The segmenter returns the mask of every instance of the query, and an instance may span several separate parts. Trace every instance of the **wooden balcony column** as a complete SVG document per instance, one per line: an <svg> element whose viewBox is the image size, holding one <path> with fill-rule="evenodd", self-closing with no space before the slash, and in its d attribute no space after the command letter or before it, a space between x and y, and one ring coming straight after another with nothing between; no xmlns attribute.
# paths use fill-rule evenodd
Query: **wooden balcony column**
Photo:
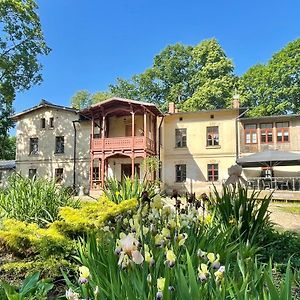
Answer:
<svg viewBox="0 0 300 300"><path fill-rule="evenodd" d="M104 187L104 179L105 173L104 175L105 171L105 158L104 154L102 154L101 163L101 187Z"/></svg>
<svg viewBox="0 0 300 300"><path fill-rule="evenodd" d="M134 179L134 155L135 133L135 113L133 109L132 110L131 114L132 116L132 157L131 155L132 163L132 179Z"/></svg>
<svg viewBox="0 0 300 300"><path fill-rule="evenodd" d="M104 152L104 148L105 144L103 143L105 143L104 138L105 140L105 115L103 115L102 118L102 126L101 124L102 129L101 133L102 145L102 153Z"/></svg>
<svg viewBox="0 0 300 300"><path fill-rule="evenodd" d="M146 151L147 145L147 112L145 108L144 110L143 126L144 136L144 148Z"/></svg>
<svg viewBox="0 0 300 300"><path fill-rule="evenodd" d="M93 152L94 142L94 118L92 115L91 124L91 129L90 146L90 191L93 187L93 172L94 156Z"/></svg>

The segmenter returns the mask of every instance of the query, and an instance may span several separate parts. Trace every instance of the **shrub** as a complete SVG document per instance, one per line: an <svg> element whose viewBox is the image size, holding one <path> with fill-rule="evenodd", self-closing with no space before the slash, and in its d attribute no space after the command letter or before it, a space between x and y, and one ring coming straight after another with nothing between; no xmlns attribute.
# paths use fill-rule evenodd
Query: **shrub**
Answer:
<svg viewBox="0 0 300 300"><path fill-rule="evenodd" d="M258 236L267 228L271 226L268 209L272 196L266 197L262 200L257 200L257 192L253 192L249 197L247 188L237 187L228 187L224 185L222 195L218 193L216 189L215 190L213 202L216 212L216 217L223 226L228 227L233 227L236 231L236 237L244 241L248 241L252 243L257 242Z"/></svg>
<svg viewBox="0 0 300 300"><path fill-rule="evenodd" d="M3 227L0 231L0 246L10 252L17 256L26 257L34 255L38 255L44 258L47 258L52 255L61 256L69 256L74 248L73 242L60 233L54 225L47 228L39 228L37 224L31 223L26 223L21 221L10 219L8 219L3 222Z"/></svg>
<svg viewBox="0 0 300 300"><path fill-rule="evenodd" d="M90 231L94 229L98 229L104 227L107 221L111 221L116 222L116 216L123 216L127 212L133 210L137 207L137 200L133 199L122 201L121 203L117 204L109 200L105 197L101 197L97 202L88 202L84 203L80 209L76 209L69 207L62 207L59 214L62 220L63 221L58 221L53 224L62 232L71 237L75 237L77 235L81 235Z"/></svg>
<svg viewBox="0 0 300 300"><path fill-rule="evenodd" d="M58 219L59 208L63 206L68 206L76 208L80 206L79 200L74 200L68 190L68 189L62 186L58 186L54 181L49 181L41 178L35 179L25 178L18 174L14 174L9 179L8 187L0 191L0 213L2 217L14 219L21 221L31 222L39 224L39 226L43 226Z"/></svg>

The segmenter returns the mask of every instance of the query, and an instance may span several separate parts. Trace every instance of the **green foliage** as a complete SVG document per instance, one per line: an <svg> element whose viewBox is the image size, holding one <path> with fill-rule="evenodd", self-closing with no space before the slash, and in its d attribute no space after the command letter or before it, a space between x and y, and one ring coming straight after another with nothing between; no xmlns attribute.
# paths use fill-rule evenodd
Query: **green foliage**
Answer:
<svg viewBox="0 0 300 300"><path fill-rule="evenodd" d="M277 264L277 267L281 269L286 267L289 261L292 267L297 268L300 272L300 236L298 233L286 231L281 233L274 230L274 229L270 229L265 231L260 242L261 246L261 253L263 261L268 261L269 258L272 257L273 262Z"/></svg>
<svg viewBox="0 0 300 300"><path fill-rule="evenodd" d="M14 174L9 179L8 187L0 191L0 214L6 218L12 218L17 220L36 223L43 226L58 219L59 208L63 206L79 207L80 204L79 200L74 200L71 196L67 188L58 185L53 181L49 181L41 178L33 179L23 177L18 174Z"/></svg>
<svg viewBox="0 0 300 300"><path fill-rule="evenodd" d="M77 235L81 235L95 229L99 229L105 226L106 222L111 221L109 220L116 222L116 219L119 215L126 214L126 212L131 210L135 210L137 206L137 199L131 199L125 200L118 204L115 203L109 200L105 197L101 197L97 202L88 202L82 205L82 208L76 209L69 207L62 207L59 214L62 220L63 221L58 221L53 224L62 232L69 236L73 237Z"/></svg>
<svg viewBox="0 0 300 300"><path fill-rule="evenodd" d="M215 199L213 199L216 212L216 218L218 218L222 225L226 227L233 227L236 232L236 237L248 242L255 243L261 233L270 226L268 207L271 200L271 196L260 201L257 200L257 192L253 192L249 197L247 188L236 187L232 188L224 185L222 195L218 193L215 188Z"/></svg>
<svg viewBox="0 0 300 300"><path fill-rule="evenodd" d="M4 158L9 146L7 133L9 128L12 127L12 120L9 118L13 112L13 107L12 103L15 97L15 92L29 89L32 85L40 83L42 79L40 72L42 68L38 61L39 55L47 55L50 50L45 43L40 23L40 20L36 12L37 8L36 0L24 0L20 1L14 0L2 0L0 7L0 100L0 157Z"/></svg>
<svg viewBox="0 0 300 300"><path fill-rule="evenodd" d="M39 255L40 257L47 258L52 255L68 256L72 253L74 245L73 245L72 241L59 232L54 223L48 228L39 228L37 224L24 222L11 219L8 219L3 222L2 228L0 231L0 244L2 251L7 251L21 257L27 257L35 255Z"/></svg>
<svg viewBox="0 0 300 300"><path fill-rule="evenodd" d="M233 64L226 56L223 50L215 38L203 41L194 47L177 44L168 46L159 54L155 56L153 66L141 74L134 75L131 80L118 79L116 84L110 86L111 92L117 96L139 100L152 102L158 105L162 110L166 110L169 102L175 102L180 107L186 110L192 110L222 108L230 105L234 87L237 80L233 73Z"/></svg>
<svg viewBox="0 0 300 300"><path fill-rule="evenodd" d="M37 272L32 275L27 277L19 288L16 288L4 282L1 282L0 285L5 291L5 298L0 298L4 300L6 299L9 300L27 300L25 299L38 300L47 299L47 295L54 285L48 280L40 280L40 274L41 273Z"/></svg>
<svg viewBox="0 0 300 300"><path fill-rule="evenodd" d="M13 160L15 159L16 151L16 137L12 136L13 137L6 137L4 142L3 140L3 142L5 145L1 152L1 149L0 151L0 159L7 160Z"/></svg>
<svg viewBox="0 0 300 300"><path fill-rule="evenodd" d="M300 69L300 59L298 54L300 50L300 39L298 39L289 43L281 50L273 55L271 59L265 64L259 64L252 67L241 77L240 84L240 88L243 99L243 104L252 108L250 112L250 116L261 116L279 114L296 113L300 113L300 104L299 100L300 90L300 79L299 75Z"/></svg>
<svg viewBox="0 0 300 300"><path fill-rule="evenodd" d="M106 178L105 183L105 188L102 190L108 199L116 203L119 203L125 200L134 198L140 200L142 195L143 191L148 191L148 198L153 198L156 194L156 184L152 182L144 179L142 183L136 175L134 179L125 176L120 183L115 177L110 177Z"/></svg>
<svg viewBox="0 0 300 300"><path fill-rule="evenodd" d="M91 94L87 91L85 90L81 90L76 93L71 99L71 106L75 108L80 109L86 108L92 105L113 97L113 95L109 92L97 92L93 94Z"/></svg>
<svg viewBox="0 0 300 300"><path fill-rule="evenodd" d="M15 284L24 279L24 277L28 276L36 272L41 272L41 276L44 278L49 278L53 279L57 278L61 276L61 269L66 269L71 270L75 269L75 266L67 260L59 256L58 258L52 256L45 259L40 259L35 258L34 260L26 260L9 262L5 263L0 266L1 276L2 278Z"/></svg>

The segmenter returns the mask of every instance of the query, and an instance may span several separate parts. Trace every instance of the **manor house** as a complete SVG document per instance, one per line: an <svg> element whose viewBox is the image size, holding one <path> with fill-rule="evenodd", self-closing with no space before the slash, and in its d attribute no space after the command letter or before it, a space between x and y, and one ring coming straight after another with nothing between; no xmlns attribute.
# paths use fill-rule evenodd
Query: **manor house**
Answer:
<svg viewBox="0 0 300 300"><path fill-rule="evenodd" d="M160 179L164 190L170 192L174 189L184 192L189 191L200 193L210 191L214 186L220 186L228 176L228 168L235 163L237 159L258 152L273 150L300 152L300 115L292 115L252 118L246 117L247 109L239 107L238 98L233 99L232 107L225 109L206 110L194 112L179 112L173 103L169 103L169 113L163 114L154 104L150 103L114 97L81 110L53 104L44 100L36 106L14 115L13 119L17 124L16 136L17 146L15 166L16 171L26 176L53 178L64 185L78 187L83 186L86 193L97 191L102 187L106 177L113 176L120 180L124 175L144 177L143 161L148 157L155 156L162 162L160 170L150 175L151 179ZM282 168L280 175L300 176L299 167ZM260 176L266 168L259 167L245 171L245 176L250 177Z"/></svg>

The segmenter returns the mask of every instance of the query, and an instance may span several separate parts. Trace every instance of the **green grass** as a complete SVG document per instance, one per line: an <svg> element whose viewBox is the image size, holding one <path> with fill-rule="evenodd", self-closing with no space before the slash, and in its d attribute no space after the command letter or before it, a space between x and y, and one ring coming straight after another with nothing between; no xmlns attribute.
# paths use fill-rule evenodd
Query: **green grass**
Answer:
<svg viewBox="0 0 300 300"><path fill-rule="evenodd" d="M276 203L275 206L276 204L276 209L280 210L281 211L289 213L293 213L300 214L300 202L299 204L297 203L287 204L289 203Z"/></svg>

